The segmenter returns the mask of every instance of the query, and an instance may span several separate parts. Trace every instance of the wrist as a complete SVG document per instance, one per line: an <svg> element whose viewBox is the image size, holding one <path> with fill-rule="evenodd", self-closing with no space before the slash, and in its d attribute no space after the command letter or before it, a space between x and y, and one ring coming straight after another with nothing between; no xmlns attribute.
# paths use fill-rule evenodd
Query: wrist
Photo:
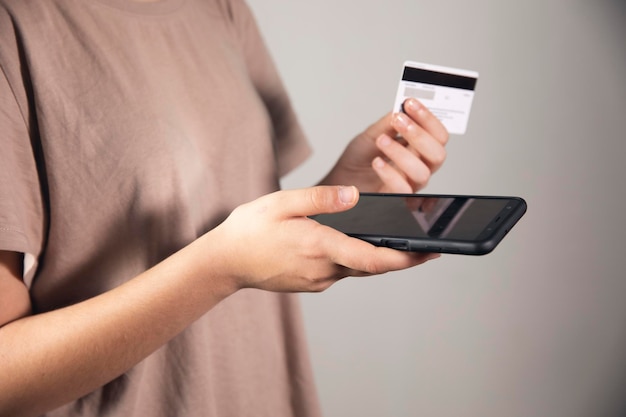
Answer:
<svg viewBox="0 0 626 417"><path fill-rule="evenodd" d="M208 286L210 291L214 293L216 297L223 299L233 294L245 286L236 273L237 259L231 259L233 248L222 235L223 234L220 225L200 237L187 248L192 252L191 257L196 265L195 275L204 287Z"/></svg>

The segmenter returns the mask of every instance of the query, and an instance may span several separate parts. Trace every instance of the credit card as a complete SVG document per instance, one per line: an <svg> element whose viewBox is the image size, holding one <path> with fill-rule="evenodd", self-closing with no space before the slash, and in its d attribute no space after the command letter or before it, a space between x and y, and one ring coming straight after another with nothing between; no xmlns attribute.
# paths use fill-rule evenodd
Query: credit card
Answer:
<svg viewBox="0 0 626 417"><path fill-rule="evenodd" d="M443 124L450 134L463 135L466 131L478 76L478 72L474 71L441 66L410 61L404 63L393 109L394 112L401 112L404 101L411 97L416 98L432 112Z"/></svg>

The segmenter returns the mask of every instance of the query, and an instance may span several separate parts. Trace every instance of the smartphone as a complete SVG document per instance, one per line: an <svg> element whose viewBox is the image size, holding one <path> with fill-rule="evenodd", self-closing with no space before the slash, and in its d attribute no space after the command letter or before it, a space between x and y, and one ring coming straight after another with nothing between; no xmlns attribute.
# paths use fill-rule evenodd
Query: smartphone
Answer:
<svg viewBox="0 0 626 417"><path fill-rule="evenodd" d="M525 200L519 197L496 196L420 194L396 194L362 193L356 206L344 212L311 216L318 222L334 228L353 237L361 239L376 245L401 250L476 255L483 255L491 252L526 212L527 206Z"/></svg>

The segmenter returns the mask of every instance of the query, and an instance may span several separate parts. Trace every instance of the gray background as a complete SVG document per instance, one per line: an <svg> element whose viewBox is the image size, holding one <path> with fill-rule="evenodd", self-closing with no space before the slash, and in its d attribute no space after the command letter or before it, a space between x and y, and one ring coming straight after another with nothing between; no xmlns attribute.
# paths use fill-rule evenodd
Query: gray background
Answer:
<svg viewBox="0 0 626 417"><path fill-rule="evenodd" d="M249 0L305 128L317 150L313 158L283 181L286 188L310 186L331 166L350 138L391 108L404 59L477 70L480 74L467 134L450 138L447 162L424 191L450 193L511 194L523 196L529 204L528 213L493 254L478 258L449 255L421 267L380 277L344 280L324 293L302 296L311 352L323 408L327 416L437 416L528 417L623 416L626 412L626 286L624 271L626 150L626 5L619 1L530 0L525 2L392 0L373 2L358 0L320 0L312 2L279 0Z"/></svg>

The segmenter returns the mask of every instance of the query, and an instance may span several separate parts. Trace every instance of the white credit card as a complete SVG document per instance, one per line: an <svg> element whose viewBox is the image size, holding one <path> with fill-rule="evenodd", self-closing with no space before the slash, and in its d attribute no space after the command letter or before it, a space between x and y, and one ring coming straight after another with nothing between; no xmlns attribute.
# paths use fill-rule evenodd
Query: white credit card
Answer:
<svg viewBox="0 0 626 417"><path fill-rule="evenodd" d="M465 134L467 127L471 107L478 76L478 72L422 63L407 61L404 64L393 110L395 112L401 112L404 101L408 98L412 97L416 98L431 111L434 115L440 119L450 134Z"/></svg>

